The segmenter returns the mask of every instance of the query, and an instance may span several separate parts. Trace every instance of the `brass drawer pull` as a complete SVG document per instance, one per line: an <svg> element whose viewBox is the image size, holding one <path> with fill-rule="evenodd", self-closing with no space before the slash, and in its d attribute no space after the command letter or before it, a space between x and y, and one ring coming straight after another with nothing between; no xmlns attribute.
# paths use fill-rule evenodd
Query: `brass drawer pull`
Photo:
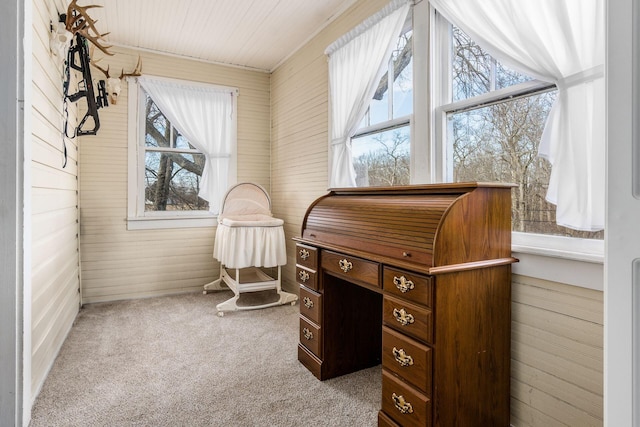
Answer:
<svg viewBox="0 0 640 427"><path fill-rule="evenodd" d="M339 261L339 265L341 270L346 273L352 269L353 268L353 264L349 261L347 259L343 259Z"/></svg>
<svg viewBox="0 0 640 427"><path fill-rule="evenodd" d="M305 327L302 332L303 332L304 337L308 340L312 340L313 338L313 334L309 329Z"/></svg>
<svg viewBox="0 0 640 427"><path fill-rule="evenodd" d="M403 349L399 349L399 350L395 347L393 347L392 352L396 361L402 366L405 367L413 365L413 360L412 356L406 354L405 350Z"/></svg>
<svg viewBox="0 0 640 427"><path fill-rule="evenodd" d="M311 309L314 305L313 301L308 297L304 297L303 300L304 306L309 309Z"/></svg>
<svg viewBox="0 0 640 427"><path fill-rule="evenodd" d="M396 408L397 409L403 414L409 414L413 413L413 409L411 404L405 400L404 396L393 393L392 395L392 399Z"/></svg>
<svg viewBox="0 0 640 427"><path fill-rule="evenodd" d="M310 277L309 273L303 270L300 270L299 275L299 277L302 282L306 282Z"/></svg>
<svg viewBox="0 0 640 427"><path fill-rule="evenodd" d="M299 254L301 259L303 260L307 260L310 256L310 252L307 250L303 248L304 249L300 249Z"/></svg>
<svg viewBox="0 0 640 427"><path fill-rule="evenodd" d="M393 282L394 284L397 288L399 290L403 293L405 293L409 291L414 289L414 284L411 280L407 280L404 275L399 277L395 276L394 275Z"/></svg>
<svg viewBox="0 0 640 427"><path fill-rule="evenodd" d="M415 320L413 315L406 312L407 311L403 308L399 310L395 308L393 310L393 314L396 320L404 326L414 323Z"/></svg>

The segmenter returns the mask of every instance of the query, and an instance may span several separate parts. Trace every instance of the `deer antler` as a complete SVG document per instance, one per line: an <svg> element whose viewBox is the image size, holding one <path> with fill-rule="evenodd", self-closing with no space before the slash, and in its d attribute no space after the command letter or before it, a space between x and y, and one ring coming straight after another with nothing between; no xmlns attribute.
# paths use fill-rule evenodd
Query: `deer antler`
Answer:
<svg viewBox="0 0 640 427"><path fill-rule="evenodd" d="M106 69L106 70L97 64L97 63L103 59L104 58L94 59L94 49L92 46L90 49L90 57L91 59L90 64L92 65L103 73L106 77L108 79L110 78L109 69L109 64Z"/></svg>
<svg viewBox="0 0 640 427"><path fill-rule="evenodd" d="M73 34L78 33L90 41L103 52L108 55L114 55L107 50L113 46L103 46L99 40L110 33L100 34L95 25L96 22L87 13L87 9L98 7L103 7L99 5L95 5L81 6L77 5L77 0L72 0L68 7L65 23L65 28Z"/></svg>
<svg viewBox="0 0 640 427"><path fill-rule="evenodd" d="M124 69L123 68L119 78L122 79L125 77L130 76L141 76L142 64L140 55L139 54L138 59L136 66L132 72L130 73L124 73Z"/></svg>

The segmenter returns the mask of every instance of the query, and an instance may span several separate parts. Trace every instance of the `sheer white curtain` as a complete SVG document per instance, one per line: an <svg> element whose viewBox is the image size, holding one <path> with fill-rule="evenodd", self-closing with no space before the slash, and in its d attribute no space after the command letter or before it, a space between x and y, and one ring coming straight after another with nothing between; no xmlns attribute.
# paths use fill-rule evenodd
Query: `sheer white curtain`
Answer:
<svg viewBox="0 0 640 427"><path fill-rule="evenodd" d="M539 155L548 159L553 166L546 200L557 205L557 223L574 229L592 231L604 229L605 176L604 9L604 0L542 0L532 1L510 0L429 0L432 5L448 20L460 28L492 56L514 69L545 81L554 82L558 88L558 95L549 115L540 144Z"/></svg>
<svg viewBox="0 0 640 427"><path fill-rule="evenodd" d="M325 51L329 58L330 113L331 119L330 148L329 153L331 161L330 180L329 187L355 187L355 173L352 162L351 145L350 139L357 129L373 96L378 82L384 72L384 66L387 62L405 21L410 7L409 0L394 0L377 14L369 18L353 30L331 44Z"/></svg>
<svg viewBox="0 0 640 427"><path fill-rule="evenodd" d="M143 76L138 81L175 128L199 150L205 154L206 159L199 196L209 201L209 211L219 213L220 203L229 185L228 176L234 141L236 121L234 120L233 99L237 94L236 89L221 88L205 85L191 84L158 78Z"/></svg>

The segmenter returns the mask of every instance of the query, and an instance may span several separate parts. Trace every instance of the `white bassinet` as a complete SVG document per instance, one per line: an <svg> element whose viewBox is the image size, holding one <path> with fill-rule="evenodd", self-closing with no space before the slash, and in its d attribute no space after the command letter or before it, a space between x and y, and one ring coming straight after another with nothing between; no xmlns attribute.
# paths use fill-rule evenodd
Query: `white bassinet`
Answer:
<svg viewBox="0 0 640 427"><path fill-rule="evenodd" d="M230 188L225 195L220 212L214 245L213 257L220 261L220 278L204 286L204 293L210 290L221 290L223 281L235 294L232 298L216 306L220 317L226 311L257 309L289 303L294 304L297 299L296 295L281 290L281 266L286 264L286 245L283 227L284 221L273 217L271 211L271 201L268 194L261 186L251 183L240 183ZM241 293L261 291L275 289L280 298L276 301L258 305L237 305ZM259 267L271 268L277 267L277 279L272 278ZM235 270L232 277L228 270Z"/></svg>

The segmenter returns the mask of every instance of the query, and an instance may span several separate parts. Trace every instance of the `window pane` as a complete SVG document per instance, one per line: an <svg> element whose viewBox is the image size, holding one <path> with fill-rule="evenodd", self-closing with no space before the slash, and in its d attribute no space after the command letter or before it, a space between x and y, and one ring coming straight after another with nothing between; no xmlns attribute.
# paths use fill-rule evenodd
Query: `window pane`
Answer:
<svg viewBox="0 0 640 427"><path fill-rule="evenodd" d="M352 151L356 173L356 182L358 187L408 185L410 177L410 130L408 125L378 133L352 139Z"/></svg>
<svg viewBox="0 0 640 427"><path fill-rule="evenodd" d="M463 32L458 27L452 26L452 45L453 50L452 57L453 86L452 91L454 101L461 100L484 94L491 90L491 80L492 58L487 54Z"/></svg>
<svg viewBox="0 0 640 427"><path fill-rule="evenodd" d="M413 66L412 31L408 31L400 37L397 47L392 56L394 73L393 92L393 118L402 117L413 113Z"/></svg>
<svg viewBox="0 0 640 427"><path fill-rule="evenodd" d="M452 43L453 47L452 64L453 77L452 82L453 101L462 100L532 80L532 78L510 69L494 59L457 27L452 26Z"/></svg>
<svg viewBox="0 0 640 427"><path fill-rule="evenodd" d="M522 74L510 69L498 62L496 64L496 89L500 89L512 86L529 81L533 80L533 78Z"/></svg>
<svg viewBox="0 0 640 427"><path fill-rule="evenodd" d="M205 162L204 154L188 154L153 152L145 152L145 211L208 210L208 202L198 197L202 173Z"/></svg>
<svg viewBox="0 0 640 427"><path fill-rule="evenodd" d="M174 142L174 147L182 149L194 149L194 147L189 143L188 139L187 139L174 128L175 139Z"/></svg>
<svg viewBox="0 0 640 427"><path fill-rule="evenodd" d="M369 125L373 125L381 123L389 120L388 93L386 89L387 85L384 85L384 92L382 92L374 94L374 98L371 102L369 106ZM387 75L386 72L382 79L387 79Z"/></svg>
<svg viewBox="0 0 640 427"><path fill-rule="evenodd" d="M514 231L588 238L603 238L603 232L593 233L575 231L557 225L555 221L555 206L545 200L551 169L550 164L545 160L537 156L538 146L544 127L545 121L557 92L551 92L507 101L494 105L465 112L448 114L451 141L453 149L453 181L476 181L505 182L517 184L512 193L512 226Z"/></svg>
<svg viewBox="0 0 640 427"><path fill-rule="evenodd" d="M412 31L410 28L401 34L392 53L385 73L379 81L372 100L369 106L368 116L362 126L376 125L398 117L402 117L411 114L413 110L413 101L412 97L413 91L413 60ZM389 92L389 74L390 70L392 74L392 93Z"/></svg>
<svg viewBox="0 0 640 427"><path fill-rule="evenodd" d="M170 123L158 108L151 98L146 94L145 105L145 145L148 147L170 147Z"/></svg>

